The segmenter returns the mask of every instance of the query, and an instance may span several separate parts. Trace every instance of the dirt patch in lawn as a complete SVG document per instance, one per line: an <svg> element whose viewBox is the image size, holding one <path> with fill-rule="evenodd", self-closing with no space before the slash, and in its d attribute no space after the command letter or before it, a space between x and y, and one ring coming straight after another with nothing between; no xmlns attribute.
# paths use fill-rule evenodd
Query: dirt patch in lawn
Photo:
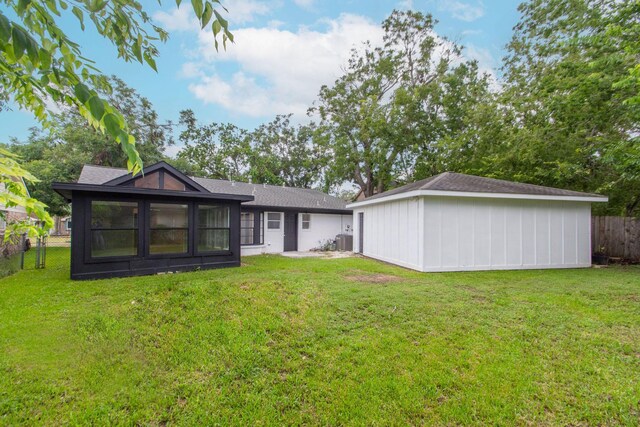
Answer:
<svg viewBox="0 0 640 427"><path fill-rule="evenodd" d="M364 283L381 284L396 282L401 280L401 278L397 276L390 275L379 273L361 273L359 274L350 274L345 276L346 279L351 281Z"/></svg>

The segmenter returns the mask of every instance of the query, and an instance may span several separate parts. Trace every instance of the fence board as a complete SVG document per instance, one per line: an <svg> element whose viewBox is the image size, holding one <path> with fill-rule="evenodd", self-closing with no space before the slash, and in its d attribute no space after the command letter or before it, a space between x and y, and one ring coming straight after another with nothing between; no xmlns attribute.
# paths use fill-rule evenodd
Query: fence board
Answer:
<svg viewBox="0 0 640 427"><path fill-rule="evenodd" d="M622 258L635 261L640 261L640 219L628 217L602 216L594 216L592 219L592 252L596 252L601 251L608 256Z"/></svg>

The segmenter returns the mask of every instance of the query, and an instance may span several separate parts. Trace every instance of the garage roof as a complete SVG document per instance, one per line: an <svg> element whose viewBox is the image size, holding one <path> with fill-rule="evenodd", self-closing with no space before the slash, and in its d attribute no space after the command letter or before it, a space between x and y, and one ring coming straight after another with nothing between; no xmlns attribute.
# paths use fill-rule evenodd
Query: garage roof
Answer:
<svg viewBox="0 0 640 427"><path fill-rule="evenodd" d="M424 195L514 198L525 199L566 200L591 201L606 202L607 198L597 194L580 192L536 185L449 172L444 173L418 181L369 197L360 202L349 205L350 208L385 200Z"/></svg>

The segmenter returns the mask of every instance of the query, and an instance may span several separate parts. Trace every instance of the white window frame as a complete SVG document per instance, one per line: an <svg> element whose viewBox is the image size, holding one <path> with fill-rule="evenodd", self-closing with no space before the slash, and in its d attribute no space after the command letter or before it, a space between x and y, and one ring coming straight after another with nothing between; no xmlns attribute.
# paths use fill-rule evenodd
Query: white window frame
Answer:
<svg viewBox="0 0 640 427"><path fill-rule="evenodd" d="M267 231L274 230L281 230L281 228L282 216L280 212L267 212ZM274 223L277 221L277 227L271 227L271 223L274 222ZM272 214L273 215L277 215L278 217L276 221L276 219L271 219Z"/></svg>
<svg viewBox="0 0 640 427"><path fill-rule="evenodd" d="M309 213L302 213L301 216L301 230L306 231L312 230L311 229L311 214ZM307 226L305 229L305 222ZM304 218L307 217L307 219Z"/></svg>

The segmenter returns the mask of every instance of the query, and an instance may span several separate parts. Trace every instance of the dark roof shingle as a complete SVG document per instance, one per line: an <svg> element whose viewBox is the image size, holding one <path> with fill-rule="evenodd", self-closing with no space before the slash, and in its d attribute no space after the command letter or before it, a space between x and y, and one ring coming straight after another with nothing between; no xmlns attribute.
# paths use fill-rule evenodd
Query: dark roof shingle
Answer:
<svg viewBox="0 0 640 427"><path fill-rule="evenodd" d="M327 210L347 210L345 200L311 189L307 189L248 183L196 177L189 177L212 193L223 194L251 195L255 197L254 201L243 203L243 206L268 206L290 208ZM114 168L90 165L85 165L77 182L83 184L103 184L128 173L126 169Z"/></svg>
<svg viewBox="0 0 640 427"><path fill-rule="evenodd" d="M450 172L444 172L444 173L418 181L366 198L365 201L372 200L416 190L424 190L454 192L488 193L503 194L516 194L567 197L604 197L600 195L542 186L463 174Z"/></svg>

